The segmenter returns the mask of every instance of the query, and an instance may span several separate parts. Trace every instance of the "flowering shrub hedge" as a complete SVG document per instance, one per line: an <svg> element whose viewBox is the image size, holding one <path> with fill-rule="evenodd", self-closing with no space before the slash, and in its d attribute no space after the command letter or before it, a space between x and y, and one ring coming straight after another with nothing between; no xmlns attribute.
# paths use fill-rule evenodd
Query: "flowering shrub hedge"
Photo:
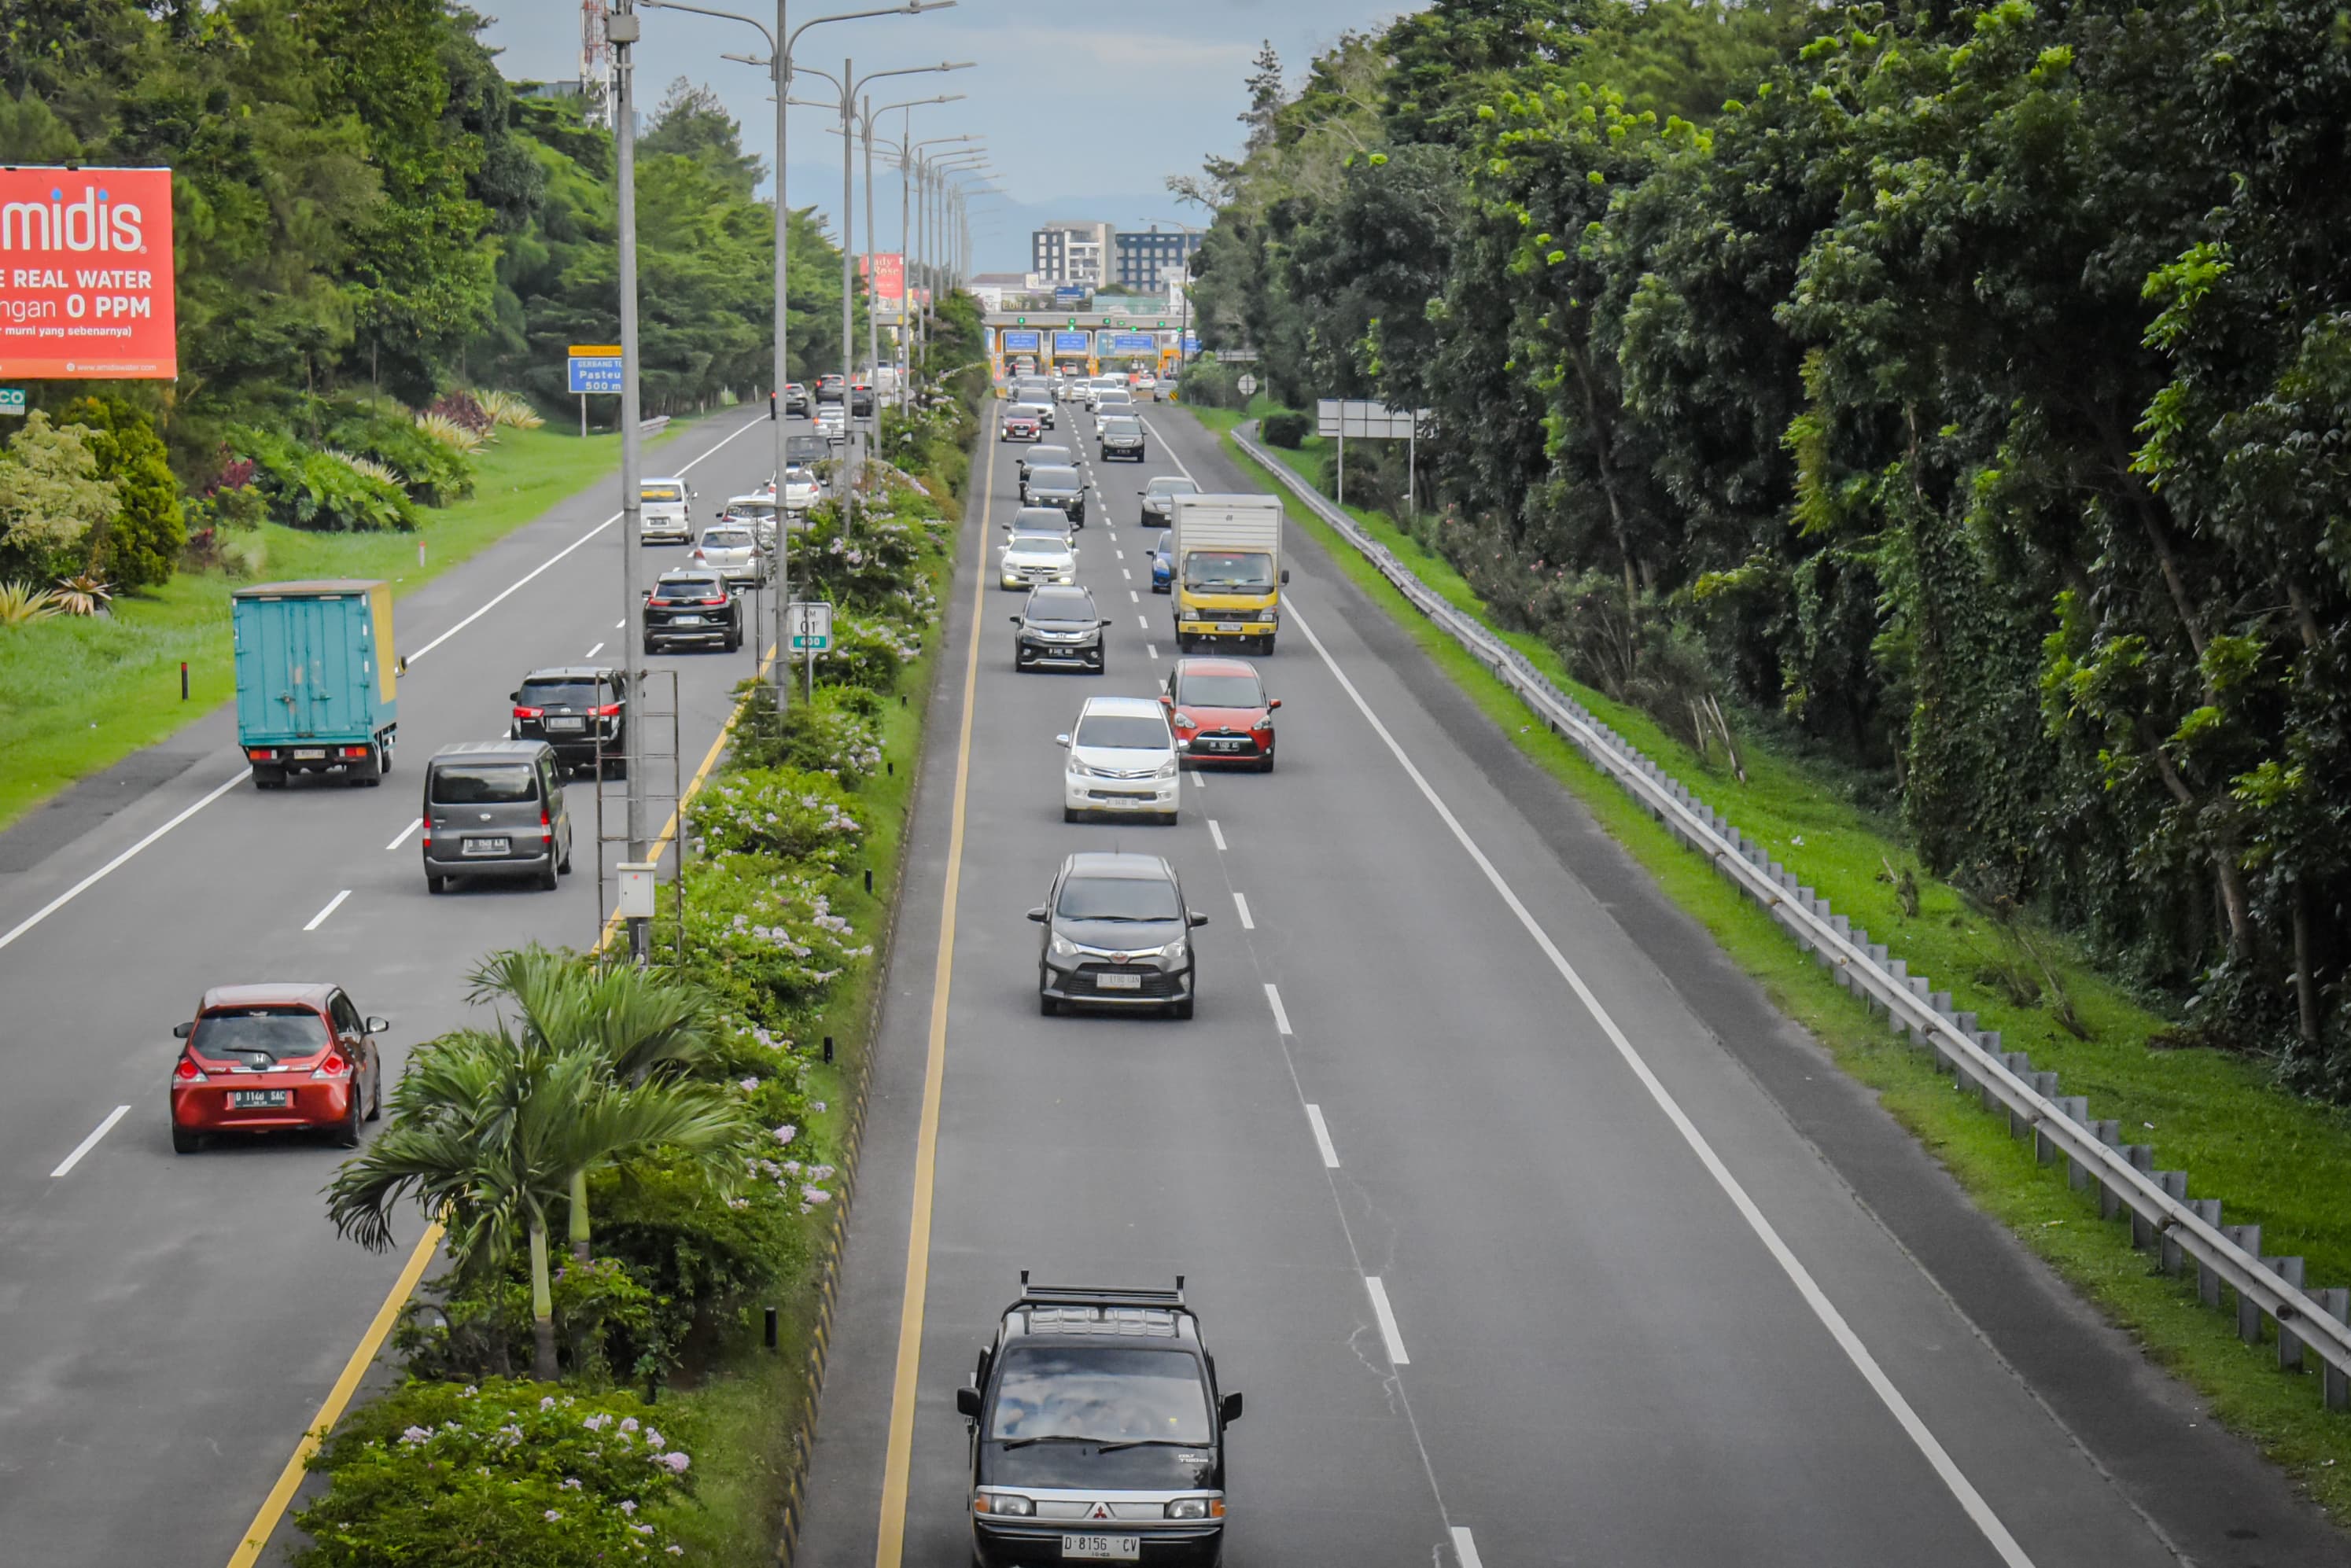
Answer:
<svg viewBox="0 0 2351 1568"><path fill-rule="evenodd" d="M838 869L862 841L864 830L836 775L791 768L747 769L718 775L697 797L691 810L697 852L705 855L755 854Z"/></svg>
<svg viewBox="0 0 2351 1568"><path fill-rule="evenodd" d="M333 1474L333 1488L295 1517L310 1542L295 1554L296 1568L384 1568L390 1564L494 1565L497 1568L572 1568L590 1563L662 1563L683 1554L669 1524L692 1483L691 1441L674 1411L656 1412L632 1394L557 1392L527 1381L490 1380L476 1385L413 1381L360 1408L310 1463Z"/></svg>

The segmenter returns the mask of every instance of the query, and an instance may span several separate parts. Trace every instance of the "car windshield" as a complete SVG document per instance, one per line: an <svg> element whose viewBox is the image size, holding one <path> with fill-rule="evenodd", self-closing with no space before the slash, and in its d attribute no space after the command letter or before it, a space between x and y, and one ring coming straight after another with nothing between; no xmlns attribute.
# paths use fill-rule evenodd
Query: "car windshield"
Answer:
<svg viewBox="0 0 2351 1568"><path fill-rule="evenodd" d="M1255 675L1196 674L1183 675L1178 684L1177 701L1183 704L1218 708L1259 708L1264 706L1263 690L1259 680Z"/></svg>
<svg viewBox="0 0 2351 1568"><path fill-rule="evenodd" d="M1065 530L1036 525L1019 525L1014 528L1008 541L1012 548L1020 549L1056 549L1066 547L1069 541Z"/></svg>
<svg viewBox="0 0 2351 1568"><path fill-rule="evenodd" d="M1032 467L1029 483L1032 493L1040 490L1077 490L1081 486L1075 468L1061 466Z"/></svg>
<svg viewBox="0 0 2351 1568"><path fill-rule="evenodd" d="M645 502L663 503L674 503L684 499L681 487L674 485L657 484L647 484L641 488L642 500Z"/></svg>
<svg viewBox="0 0 2351 1568"><path fill-rule="evenodd" d="M1040 592L1032 593L1027 608L1027 619L1040 622L1073 622L1091 623L1099 619L1090 596L1081 592Z"/></svg>
<svg viewBox="0 0 2351 1568"><path fill-rule="evenodd" d="M773 500L764 497L743 497L729 503L727 510L732 515L744 517L771 518L777 506ZM799 476L787 474L785 483L789 486L801 482Z"/></svg>
<svg viewBox="0 0 2351 1568"><path fill-rule="evenodd" d="M1133 436L1142 434L1142 428L1138 420L1129 417L1112 417L1102 421L1102 432L1105 435Z"/></svg>
<svg viewBox="0 0 2351 1568"><path fill-rule="evenodd" d="M1164 1443L1205 1445L1214 1441L1204 1380L1197 1362L1186 1352L1127 1346L1028 1344L1008 1349L998 1378L988 1437L998 1440L1074 1439L1104 1443Z"/></svg>
<svg viewBox="0 0 2351 1568"><path fill-rule="evenodd" d="M521 762L481 763L446 762L434 765L432 771L431 800L436 805L468 805L527 802L534 798L534 771L529 764Z"/></svg>
<svg viewBox="0 0 2351 1568"><path fill-rule="evenodd" d="M1040 467L1069 466L1071 455L1068 447L1055 445L1039 445L1029 449L1027 460L1032 473Z"/></svg>
<svg viewBox="0 0 2351 1568"><path fill-rule="evenodd" d="M751 535L747 531L739 529L713 529L705 531L702 541L705 546L733 549L749 547L753 542Z"/></svg>
<svg viewBox="0 0 2351 1568"><path fill-rule="evenodd" d="M1267 554L1203 550L1189 553L1185 559L1186 587L1214 591L1259 592L1270 591L1274 586L1272 559Z"/></svg>
<svg viewBox="0 0 2351 1568"><path fill-rule="evenodd" d="M716 580L712 579L679 579L667 580L658 584L653 598L663 601L695 601L721 596L724 591Z"/></svg>
<svg viewBox="0 0 2351 1568"><path fill-rule="evenodd" d="M1147 494L1160 496L1200 494L1197 485L1189 479L1161 476L1151 479L1146 486Z"/></svg>
<svg viewBox="0 0 2351 1568"><path fill-rule="evenodd" d="M1064 883L1055 911L1061 917L1074 920L1152 921L1181 919L1182 912L1175 883L1157 878L1071 876Z"/></svg>
<svg viewBox="0 0 2351 1568"><path fill-rule="evenodd" d="M597 685L590 681L566 678L559 680L527 680L521 688L520 701L523 706L548 707L588 707L616 700L618 694L607 685L601 694Z"/></svg>
<svg viewBox="0 0 2351 1568"><path fill-rule="evenodd" d="M329 1042L325 1021L319 1013L300 1006L260 1006L221 1009L200 1018L190 1038L190 1046L196 1055L214 1061L234 1061L254 1065L314 1055Z"/></svg>
<svg viewBox="0 0 2351 1568"><path fill-rule="evenodd" d="M1076 746L1112 748L1168 748L1171 743L1165 722L1155 711L1150 714L1092 713L1082 717L1073 738Z"/></svg>

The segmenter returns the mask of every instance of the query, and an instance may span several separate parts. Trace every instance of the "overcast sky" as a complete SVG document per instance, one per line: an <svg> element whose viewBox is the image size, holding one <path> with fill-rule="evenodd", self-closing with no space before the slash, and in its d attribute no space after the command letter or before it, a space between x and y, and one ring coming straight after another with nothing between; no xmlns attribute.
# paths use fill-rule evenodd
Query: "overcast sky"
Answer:
<svg viewBox="0 0 2351 1568"><path fill-rule="evenodd" d="M971 132L985 136L999 184L1014 201L974 204L980 270L1024 269L1031 225L1043 217L1097 218L1135 227L1152 216L1200 224L1196 208L1179 212L1163 192L1166 174L1196 172L1205 156L1237 149L1245 77L1261 39L1271 38L1293 87L1311 57L1350 28L1371 30L1411 5L1396 0L963 0L954 10L814 26L800 37L798 63L837 73L847 56L860 73L949 61L977 61L970 70L878 80L870 90L876 106L946 92L964 92L965 101L913 110L916 139ZM747 144L772 158L773 120L765 75L719 55L761 51L759 37L746 26L671 11L645 11L637 74L639 99L648 111L680 74L711 85L743 123ZM577 78L580 14L577 0L475 0L496 18L486 33L510 78ZM789 200L831 213L839 203L839 145L823 110L791 110ZM895 183L877 179L877 225L885 249L896 247ZM843 0L829 6L802 0L792 7L793 26L831 10L857 10L885 0ZM827 83L803 76L794 97L831 96ZM773 26L773 8L737 5Z"/></svg>

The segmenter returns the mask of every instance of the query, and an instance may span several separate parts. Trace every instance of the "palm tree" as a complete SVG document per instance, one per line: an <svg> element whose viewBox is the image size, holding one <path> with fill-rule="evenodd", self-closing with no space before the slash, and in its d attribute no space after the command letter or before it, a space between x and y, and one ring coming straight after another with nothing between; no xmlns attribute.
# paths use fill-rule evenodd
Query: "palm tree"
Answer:
<svg viewBox="0 0 2351 1568"><path fill-rule="evenodd" d="M417 1051L394 1092L392 1125L340 1170L328 1187L330 1218L340 1232L379 1252L392 1245L392 1213L410 1197L445 1218L450 1250L462 1277L475 1278L505 1262L519 1232L528 1247L537 1378L551 1382L557 1375L548 1246L548 1210L598 1166L661 1145L703 1159L715 1175L743 1130L741 1106L713 1085L665 1079L630 1084L613 1082L605 1057L590 1051L559 1051L512 1034L502 1025L496 1031L460 1030Z"/></svg>
<svg viewBox="0 0 2351 1568"><path fill-rule="evenodd" d="M468 1000L508 1002L526 1043L560 1052L585 1051L598 1057L613 1081L638 1084L683 1071L707 1058L717 1040L714 1004L707 993L691 984L664 979L628 964L601 967L586 956L533 945L493 954L474 970ZM569 1239L575 1258L584 1261L591 1255L587 1173L584 1168L573 1176L569 1207Z"/></svg>

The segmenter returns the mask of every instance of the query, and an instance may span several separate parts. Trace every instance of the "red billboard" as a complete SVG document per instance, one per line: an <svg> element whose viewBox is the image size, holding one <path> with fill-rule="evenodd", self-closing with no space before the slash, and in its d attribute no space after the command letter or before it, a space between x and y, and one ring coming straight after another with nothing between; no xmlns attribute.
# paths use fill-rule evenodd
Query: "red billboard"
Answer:
<svg viewBox="0 0 2351 1568"><path fill-rule="evenodd" d="M860 274L869 278L872 298L887 301L902 301L904 297L904 256L898 253L867 253L859 257Z"/></svg>
<svg viewBox="0 0 2351 1568"><path fill-rule="evenodd" d="M177 371L170 170L0 168L0 378L17 380L99 379L175 379Z"/></svg>

